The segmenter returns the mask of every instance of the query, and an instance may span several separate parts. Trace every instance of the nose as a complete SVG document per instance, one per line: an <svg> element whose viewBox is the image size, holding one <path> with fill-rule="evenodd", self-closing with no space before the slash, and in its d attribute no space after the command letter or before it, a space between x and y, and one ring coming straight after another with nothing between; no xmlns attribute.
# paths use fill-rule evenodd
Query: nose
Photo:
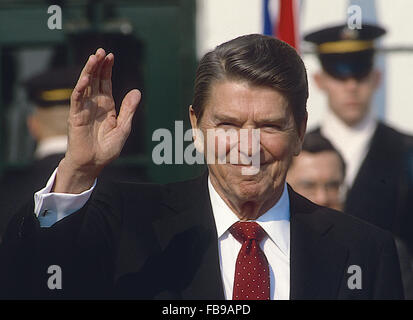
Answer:
<svg viewBox="0 0 413 320"><path fill-rule="evenodd" d="M240 152L245 154L249 157L251 157L256 154L259 153L260 149L260 134L259 129L247 128L240 130L239 144L239 148Z"/></svg>
<svg viewBox="0 0 413 320"><path fill-rule="evenodd" d="M345 85L348 90L355 90L357 88L358 84L358 80L356 78L352 77L349 78L345 80Z"/></svg>

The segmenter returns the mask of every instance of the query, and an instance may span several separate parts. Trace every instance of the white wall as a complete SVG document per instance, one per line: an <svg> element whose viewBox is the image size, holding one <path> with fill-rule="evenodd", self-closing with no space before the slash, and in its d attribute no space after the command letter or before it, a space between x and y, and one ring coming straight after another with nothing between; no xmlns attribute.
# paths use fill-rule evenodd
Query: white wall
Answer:
<svg viewBox="0 0 413 320"><path fill-rule="evenodd" d="M261 5L261 0L197 0L197 50L199 58L208 51L212 49L219 44L232 39L239 35L262 32L262 25L261 16L262 12Z"/></svg>
<svg viewBox="0 0 413 320"><path fill-rule="evenodd" d="M251 33L261 33L263 24L262 17L262 0L197 0L197 51L199 57L219 44L240 35ZM376 95L373 106L378 116L400 130L413 134L413 52L392 52L378 57L384 78L383 83ZM404 46L413 46L413 20L410 15L413 10L413 0L362 0L361 4L363 10L363 3L375 4L377 18L380 24L386 28L388 32L381 42L381 46L387 47ZM344 23L347 15L347 9L350 2L346 0L301 0L300 25L302 34L332 24ZM317 124L326 109L326 100L324 96L315 86L312 80L312 76L319 68L318 62L313 55L307 54L302 57L308 69L310 92L308 104L310 128ZM363 12L364 21L371 19L373 12ZM353 0L353 4L358 2Z"/></svg>

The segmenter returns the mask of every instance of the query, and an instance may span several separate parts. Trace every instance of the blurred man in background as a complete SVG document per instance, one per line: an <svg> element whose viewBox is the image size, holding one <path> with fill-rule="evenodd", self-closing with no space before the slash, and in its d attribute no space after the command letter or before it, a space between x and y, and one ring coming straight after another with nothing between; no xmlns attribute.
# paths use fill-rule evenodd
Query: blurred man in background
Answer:
<svg viewBox="0 0 413 320"><path fill-rule="evenodd" d="M60 161L66 151L67 145L67 117L69 113L70 97L73 88L76 83L76 74L77 70L74 68L61 68L48 71L32 78L28 81L26 85L30 100L34 102L35 106L34 111L27 117L27 125L30 133L36 142L36 149L34 155L35 161L44 164L46 170L46 164L50 164L50 169L53 170L55 165ZM49 169L46 173L50 173Z"/></svg>
<svg viewBox="0 0 413 320"><path fill-rule="evenodd" d="M33 112L27 117L27 124L30 134L36 142L36 148L34 154L34 161L33 165L30 169L31 175L30 185L41 185L44 181L44 175L52 173L55 167L63 157L67 147L67 117L69 113L70 98L73 88L76 83L76 75L79 69L71 67L64 67L49 70L31 78L26 82L26 86L29 98L35 105Z"/></svg>
<svg viewBox="0 0 413 320"><path fill-rule="evenodd" d="M374 40L385 34L385 30L379 26L363 25L361 29L349 29L345 24L324 29L308 34L304 39L315 44L317 52L322 68L314 77L315 82L328 97L328 111L319 128L314 129L330 140L333 145L343 156L346 166L345 185L348 191L344 205L344 211L392 232L403 240L413 250L413 214L408 208L412 208L413 194L412 184L407 175L408 166L407 155L413 138L399 132L376 119L371 106L372 97L380 82L381 74L374 67Z"/></svg>
<svg viewBox="0 0 413 320"><path fill-rule="evenodd" d="M288 171L287 180L294 190L317 204L338 210L342 210L344 192L343 187L345 172L345 164L342 157L329 141L318 133L309 133L305 137L301 152L293 161L291 166Z"/></svg>
<svg viewBox="0 0 413 320"><path fill-rule="evenodd" d="M10 216L16 211L22 202L33 196L34 192L43 186L47 180L47 176L51 174L64 156L67 146L67 120L69 112L70 98L73 88L76 83L79 68L69 67L61 67L43 72L32 77L25 82L26 92L34 107L27 118L27 127L36 144L33 164L22 168L7 169L3 174L0 182L0 198L2 209L0 217L0 236L2 235Z"/></svg>
<svg viewBox="0 0 413 320"><path fill-rule="evenodd" d="M345 195L344 179L346 170L345 163L341 155L328 140L318 132L310 132L305 137L300 154L294 158L287 175L287 182L292 186L294 190L317 204L338 210L343 211ZM403 241L396 237L395 241L399 257L400 264L405 297L407 299L413 299L413 259L407 247Z"/></svg>

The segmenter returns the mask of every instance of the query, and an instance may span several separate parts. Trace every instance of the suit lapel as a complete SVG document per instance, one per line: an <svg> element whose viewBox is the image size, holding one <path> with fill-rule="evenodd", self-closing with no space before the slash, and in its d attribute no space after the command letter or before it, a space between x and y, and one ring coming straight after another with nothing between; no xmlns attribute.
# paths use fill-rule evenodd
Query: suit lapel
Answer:
<svg viewBox="0 0 413 320"><path fill-rule="evenodd" d="M360 190L366 190L371 184L371 177L380 177L383 173L383 166L387 166L388 160L382 161L387 158L386 154L389 149L381 146L386 142L382 137L383 129L381 124L379 123L369 145L369 149L364 159L363 159L358 172L355 178L352 187L347 191L346 205L346 209L354 212L353 203L355 201L359 202L358 198L360 197ZM388 146L392 150L392 146Z"/></svg>
<svg viewBox="0 0 413 320"><path fill-rule="evenodd" d="M157 219L152 223L154 240L159 248L164 266L160 266L160 273L165 273L165 294L157 297L207 300L208 299L224 299L224 293L220 268L217 233L211 207L207 183L207 174L193 181L172 185L161 189L161 196L160 211ZM348 252L347 248L336 242L331 235L330 231L334 226L325 215L334 214L330 212L324 213L320 208L302 197L289 188L291 217L291 224L290 295L291 299L316 299L336 297L344 274L344 267L347 260Z"/></svg>
<svg viewBox="0 0 413 320"><path fill-rule="evenodd" d="M397 209L395 206L397 202L396 189L397 191L400 174L400 170L403 166L403 146L399 138L395 132L381 123L379 123L370 143L369 150L361 165L350 191L348 189L345 206L345 212L349 213L378 226L384 229L392 230L395 220Z"/></svg>
<svg viewBox="0 0 413 320"><path fill-rule="evenodd" d="M290 284L290 299L330 299L336 297L340 286L341 280L345 272L344 269L348 256L348 250L333 239L330 232L334 225L327 219L317 219L321 216L315 213L320 208L298 195L289 187L291 218L291 229ZM335 214L328 212L324 214Z"/></svg>
<svg viewBox="0 0 413 320"><path fill-rule="evenodd" d="M171 214L153 223L162 251L173 250L177 243L180 253L175 259L182 268L182 261L186 261L184 270L175 270L181 275L176 283L182 299L224 299L218 252L217 234L211 208L207 186L207 176L205 175L200 179L196 180L194 184L185 184L185 189L171 188L169 193L165 195L163 203L169 212L173 207L175 214ZM290 299L314 299L333 298L337 296L344 273L345 264L348 258L348 249L335 241L330 232L334 225L327 219L318 219L321 215L313 213L321 209L302 197L289 188L291 217ZM326 215L335 213L326 212Z"/></svg>
<svg viewBox="0 0 413 320"><path fill-rule="evenodd" d="M162 218L153 223L155 232L161 246L161 249L166 256L172 254L170 267L174 270L176 281L174 285L183 299L224 299L218 252L218 244L217 233L210 203L207 182L207 173L200 178L181 185L173 185L165 191L161 205L161 210L165 213Z"/></svg>

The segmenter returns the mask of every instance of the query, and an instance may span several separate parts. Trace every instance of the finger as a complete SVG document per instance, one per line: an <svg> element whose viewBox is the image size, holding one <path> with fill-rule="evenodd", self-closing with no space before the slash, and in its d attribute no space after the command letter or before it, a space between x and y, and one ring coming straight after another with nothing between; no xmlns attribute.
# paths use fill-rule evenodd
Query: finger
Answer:
<svg viewBox="0 0 413 320"><path fill-rule="evenodd" d="M124 133L129 134L131 127L132 119L134 114L141 99L141 92L136 89L129 91L125 97L122 102L119 114L117 120L117 125Z"/></svg>
<svg viewBox="0 0 413 320"><path fill-rule="evenodd" d="M112 95L112 83L111 78L112 74L112 70L114 63L114 55L110 52L105 58L103 63L102 65L100 81L100 85L102 93L109 95Z"/></svg>
<svg viewBox="0 0 413 320"><path fill-rule="evenodd" d="M80 75L76 85L72 93L71 98L71 105L70 112L79 112L82 108L82 104L83 98L91 82L92 73L97 61L95 56L91 55L85 65Z"/></svg>
<svg viewBox="0 0 413 320"><path fill-rule="evenodd" d="M81 74L79 78L79 82L82 78L86 77L89 81L88 85L84 92L84 95L90 96L91 94L91 86L94 72L95 72L98 63L96 55L91 55L85 65L81 72Z"/></svg>
<svg viewBox="0 0 413 320"><path fill-rule="evenodd" d="M90 55L84 67L81 72L79 79L83 77L83 76L87 76L91 78L97 66L97 62L98 63L96 55L92 54L93 55Z"/></svg>
<svg viewBox="0 0 413 320"><path fill-rule="evenodd" d="M75 113L81 110L83 105L83 96L92 94L92 84L94 75L99 64L99 60L102 60L102 54L104 58L105 53L103 49L99 48L96 53L96 55L92 55L90 56L81 72L80 76L71 96L71 107L70 111Z"/></svg>
<svg viewBox="0 0 413 320"><path fill-rule="evenodd" d="M70 112L74 113L79 112L82 108L84 94L88 87L90 82L90 78L87 76L82 76L78 81L74 89L73 90L71 97L71 103Z"/></svg>
<svg viewBox="0 0 413 320"><path fill-rule="evenodd" d="M95 95L99 93L100 83L100 76L102 67L106 54L105 50L101 48L97 49L97 50L95 55L97 59L97 64L94 70L92 78L91 89L91 95Z"/></svg>

